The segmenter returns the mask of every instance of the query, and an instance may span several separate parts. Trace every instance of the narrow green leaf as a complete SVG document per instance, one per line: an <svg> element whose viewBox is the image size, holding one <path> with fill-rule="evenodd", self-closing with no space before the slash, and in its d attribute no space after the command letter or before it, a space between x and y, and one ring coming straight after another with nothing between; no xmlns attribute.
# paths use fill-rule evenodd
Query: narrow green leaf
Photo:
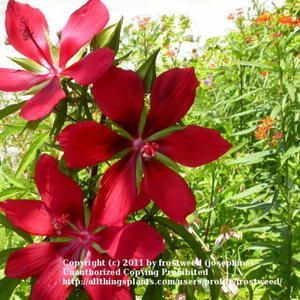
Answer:
<svg viewBox="0 0 300 300"><path fill-rule="evenodd" d="M132 49L131 51L130 51L121 57L115 60L115 61L114 65L117 66L119 65L129 57L133 51Z"/></svg>
<svg viewBox="0 0 300 300"><path fill-rule="evenodd" d="M1 110L0 111L0 120L16 112L23 106L26 101L22 101L22 102L15 104L10 105Z"/></svg>
<svg viewBox="0 0 300 300"><path fill-rule="evenodd" d="M190 246L198 258L200 258L204 260L209 260L210 258L209 254L203 249L201 244L197 242L197 241L192 234L187 231L183 226L179 225L172 221L166 218L160 217L156 217L155 216L154 221L168 228L183 238L186 243ZM208 279L211 280L216 280L220 278L221 278L221 274L220 269L216 266L211 267L213 268L208 268ZM219 296L220 290L220 285L212 285L214 284L210 285L211 300L217 300Z"/></svg>
<svg viewBox="0 0 300 300"><path fill-rule="evenodd" d="M273 66L265 64L252 61L239 61L239 64L245 66L256 67L269 70L273 70L274 68Z"/></svg>
<svg viewBox="0 0 300 300"><path fill-rule="evenodd" d="M177 172L180 172L181 170L178 164L177 163L166 156L158 152L157 152L155 156L156 159L172 169Z"/></svg>
<svg viewBox="0 0 300 300"><path fill-rule="evenodd" d="M45 142L48 138L48 133L44 133L44 134L39 135L33 142L26 153L25 153L16 173L16 176L17 178L25 171L35 158L37 152L40 148Z"/></svg>
<svg viewBox="0 0 300 300"><path fill-rule="evenodd" d="M91 43L91 47L94 49L105 48L103 47L108 47L115 51L115 53L117 53L119 49L120 39L120 35L123 22L123 16L119 21L119 22L110 26L106 28L100 33L95 37Z"/></svg>
<svg viewBox="0 0 300 300"><path fill-rule="evenodd" d="M289 157L290 157L298 153L299 151L300 153L300 145L299 147L293 146L289 148L283 155L281 159L281 165L283 165Z"/></svg>
<svg viewBox="0 0 300 300"><path fill-rule="evenodd" d="M33 243L33 239L32 238L29 234L14 227L10 221L9 221L7 217L2 214L0 214L0 224L6 228L15 232L21 237L27 241L27 242L32 243ZM30 201L29 199L28 201Z"/></svg>
<svg viewBox="0 0 300 300"><path fill-rule="evenodd" d="M6 169L6 171L2 169L0 172L3 176L8 182L16 187L23 189L26 189L26 182L22 181L24 180L17 179L14 175L10 174Z"/></svg>
<svg viewBox="0 0 300 300"><path fill-rule="evenodd" d="M9 248L11 249L6 249L0 252L0 266L5 263L6 263L6 262L10 255L12 253L21 248Z"/></svg>
<svg viewBox="0 0 300 300"><path fill-rule="evenodd" d="M20 279L16 279L5 277L0 282L0 299L7 300L9 300L17 286L19 285L21 281Z"/></svg>
<svg viewBox="0 0 300 300"><path fill-rule="evenodd" d="M260 162L265 157L275 152L275 150L265 150L267 151L263 151L249 154L243 157L240 157L236 159L230 161L226 164L232 165L233 164L252 164Z"/></svg>
<svg viewBox="0 0 300 300"><path fill-rule="evenodd" d="M147 59L145 63L141 65L137 71L137 72L142 79L144 80L145 89L148 93L150 91L152 84L156 77L156 60L160 49L158 49Z"/></svg>
<svg viewBox="0 0 300 300"><path fill-rule="evenodd" d="M12 198L13 198L17 195L22 192L24 192L24 188L14 187L16 188L8 188L0 192L0 201L2 200L6 200Z"/></svg>
<svg viewBox="0 0 300 300"><path fill-rule="evenodd" d="M281 105L276 105L273 109L270 115L271 118L274 119L275 119L280 112L281 110Z"/></svg>
<svg viewBox="0 0 300 300"><path fill-rule="evenodd" d="M60 102L58 109L59 110L56 116L53 126L51 130L50 135L52 135L55 137L59 134L66 120L68 108L68 102L67 100Z"/></svg>
<svg viewBox="0 0 300 300"><path fill-rule="evenodd" d="M137 189L137 193L139 196L141 189L141 185L143 177L143 175L142 160L141 155L139 155L137 156L136 169L136 179Z"/></svg>
<svg viewBox="0 0 300 300"><path fill-rule="evenodd" d="M265 184L259 184L244 191L236 195L231 197L232 200L242 199L252 195L260 192L265 189L266 189L267 185Z"/></svg>
<svg viewBox="0 0 300 300"><path fill-rule="evenodd" d="M42 67L42 66L38 64L34 61L30 59L24 58L8 57L9 59L17 64L23 68L28 71L40 73L44 71L46 69Z"/></svg>
<svg viewBox="0 0 300 300"><path fill-rule="evenodd" d="M164 129L152 135L145 140L147 141L151 141L160 139L167 136L176 131L179 131L184 129L186 127L180 126L173 126L166 129Z"/></svg>

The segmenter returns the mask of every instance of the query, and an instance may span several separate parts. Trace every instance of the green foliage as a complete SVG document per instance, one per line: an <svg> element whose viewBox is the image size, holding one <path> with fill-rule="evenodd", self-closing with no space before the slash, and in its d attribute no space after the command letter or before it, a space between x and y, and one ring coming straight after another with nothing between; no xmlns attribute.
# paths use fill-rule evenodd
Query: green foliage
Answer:
<svg viewBox="0 0 300 300"><path fill-rule="evenodd" d="M135 288L136 296L145 299L173 299L178 295L184 294L190 299L300 299L300 263L299 202L300 184L299 180L300 148L299 142L300 98L300 66L299 31L295 27L277 23L282 15L299 16L299 10L293 1L286 1L285 5L270 12L272 19L269 23L256 23L255 18L266 11L255 4L251 12L235 12L236 29L223 38L211 37L201 49L198 39L190 35L190 20L183 16L162 16L159 20L139 19L121 30L122 20L108 28L93 40L92 49L107 46L119 52L116 64L136 69L144 80L148 92L157 74L171 67L183 67L193 65L201 82L196 101L184 122L217 129L234 145L226 156L214 163L195 169L181 168L181 174L189 183L198 201L196 212L188 218L189 225L185 228L166 219L155 205L151 204L144 210L132 215L131 220L145 219L158 230L167 243L164 258L193 261L197 258L215 261L245 261L245 266L227 267L213 267L207 278L252 279L282 279L282 286L257 284L253 285L241 284L237 296L217 286L174 286ZM73 82L63 82L68 99L56 107L56 112L41 122L27 124L16 115L22 104L22 96L9 100L6 95L1 95L0 126L0 148L1 164L0 169L1 201L10 198L34 199L38 197L32 180L36 158L41 151L60 157L62 153L53 139L63 127L79 120L95 120L105 122L89 93L89 87L81 87ZM24 246L33 239L17 229L16 231L1 214L0 239L0 263L4 263L12 249ZM106 169L105 165L89 170L67 170L62 159L60 168L79 182L84 189L86 199L95 192L95 184ZM21 299L29 294L30 282L24 282L14 291L19 281L3 278L0 285L9 286L0 297L7 300L12 293ZM71 296L75 299L83 299L82 291L77 291ZM271 117L272 123L268 130L263 130L266 120ZM224 232L235 232L239 239L232 236L226 240ZM191 52L182 54L181 48L190 44ZM162 161L177 169L177 165L161 156ZM14 60L28 69L28 61ZM178 124L173 130L180 130L183 124ZM215 243L218 237L222 238L221 243ZM137 172L138 183L142 175ZM107 122L108 126L116 126Z"/></svg>

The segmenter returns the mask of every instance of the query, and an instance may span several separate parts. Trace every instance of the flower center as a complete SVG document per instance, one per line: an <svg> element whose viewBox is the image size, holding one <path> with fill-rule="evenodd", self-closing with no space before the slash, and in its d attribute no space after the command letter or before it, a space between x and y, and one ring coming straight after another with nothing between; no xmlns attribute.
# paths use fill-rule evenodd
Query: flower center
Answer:
<svg viewBox="0 0 300 300"><path fill-rule="evenodd" d="M140 152L142 157L145 161L149 161L150 160L154 157L156 153L159 148L158 144L157 144L154 142L146 142L146 143L142 145Z"/></svg>
<svg viewBox="0 0 300 300"><path fill-rule="evenodd" d="M62 214L61 216L55 217L52 220L52 226L55 230L58 235L61 235L63 229L69 225L70 219L70 215L68 214Z"/></svg>
<svg viewBox="0 0 300 300"><path fill-rule="evenodd" d="M82 231L79 236L79 240L82 244L86 245L90 243L91 241L91 236L90 232L86 231Z"/></svg>

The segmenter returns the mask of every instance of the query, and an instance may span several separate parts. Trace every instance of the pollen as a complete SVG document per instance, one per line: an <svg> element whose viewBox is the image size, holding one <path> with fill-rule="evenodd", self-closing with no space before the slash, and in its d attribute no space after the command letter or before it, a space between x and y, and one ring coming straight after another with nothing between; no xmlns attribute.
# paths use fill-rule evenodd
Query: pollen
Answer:
<svg viewBox="0 0 300 300"><path fill-rule="evenodd" d="M68 214L62 214L62 215L58 217L54 217L52 221L52 225L55 230L59 236L60 235L61 235L63 229L68 226L68 225L70 221L70 215Z"/></svg>
<svg viewBox="0 0 300 300"><path fill-rule="evenodd" d="M34 33L31 29L29 25L29 19L24 17L21 17L19 21L20 26L19 30L22 34L23 40L26 41L33 38L34 34Z"/></svg>
<svg viewBox="0 0 300 300"><path fill-rule="evenodd" d="M159 148L158 144L157 144L154 142L148 142L144 144L141 149L141 155L144 160L147 161L151 160L155 155L157 151Z"/></svg>

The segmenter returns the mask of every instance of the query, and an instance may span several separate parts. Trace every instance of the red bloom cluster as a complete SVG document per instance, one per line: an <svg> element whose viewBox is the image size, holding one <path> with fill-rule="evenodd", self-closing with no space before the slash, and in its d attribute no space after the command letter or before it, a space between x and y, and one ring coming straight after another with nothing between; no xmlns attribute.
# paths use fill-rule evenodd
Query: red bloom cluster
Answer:
<svg viewBox="0 0 300 300"><path fill-rule="evenodd" d="M261 124L259 125L258 126L256 132L255 130L255 135L256 139L265 139L268 135L273 126L274 122L274 120L270 117L266 117L266 118L261 120Z"/></svg>
<svg viewBox="0 0 300 300"><path fill-rule="evenodd" d="M104 270L109 270L113 274L115 267L110 267L109 260L119 260L130 259L142 262L137 268L143 266L145 259L153 260L163 251L164 247L162 239L156 230L143 221L127 224L106 226L95 216L101 214L106 220L106 213L104 207L94 205L90 222L87 226L84 218L83 197L80 187L72 180L59 171L57 161L48 155L41 155L36 167L35 180L42 200L8 200L0 203L0 207L15 227L34 235L56 238L64 237L69 241L63 242L59 241L35 243L15 252L9 257L5 271L7 276L20 279L34 276L38 277L31 294L31 299L36 300L66 299L71 292L73 275L79 268L70 262L81 262L82 266L84 287L91 299L120 299L131 300L129 286L123 285L119 287L115 285L94 285L92 279L129 280L123 273L114 275L98 275ZM144 239L139 239L142 231ZM105 265L99 265L99 261L103 261Z"/></svg>
<svg viewBox="0 0 300 300"><path fill-rule="evenodd" d="M264 23L268 22L272 20L272 15L267 13L263 13L265 14L262 14L255 19L255 21L257 24Z"/></svg>
<svg viewBox="0 0 300 300"><path fill-rule="evenodd" d="M290 16L281 16L278 21L278 23L284 25L295 26L299 27L300 25L300 19Z"/></svg>
<svg viewBox="0 0 300 300"><path fill-rule="evenodd" d="M18 51L27 57L40 65L40 73L35 73L22 70L16 70L4 68L0 68L0 91L15 92L28 90L34 86L40 85L40 89L33 98L28 101L21 109L21 116L30 121L39 119L47 116L60 101L66 97L65 93L60 84L60 80L65 77L73 78L78 83L82 85L87 85L93 83L103 75L113 63L114 57L113 51L109 49L100 49L85 57L84 59L69 66L68 63L80 49L84 46L98 33L104 28L109 19L109 14L106 7L98 0L90 0L83 6L72 14L61 33L57 56L53 53L48 40L48 25L44 15L41 11L28 5L17 2L13 0L9 0L6 15L6 20L5 24L9 43Z"/></svg>
<svg viewBox="0 0 300 300"><path fill-rule="evenodd" d="M68 167L73 168L80 168L97 164L115 156L119 152L126 153L120 160L111 166L103 176L99 197L106 199L107 222L124 222L129 212L135 211L147 205L151 199L160 207L162 211L175 221L182 224L186 224L185 218L195 210L196 203L193 194L183 179L171 169L163 163L167 157L190 168L206 164L217 159L229 150L231 146L216 130L195 126L180 127L175 125L183 118L193 103L198 83L193 68L175 69L165 72L157 78L152 87L150 99L150 109L142 129L140 125L145 109L143 80L134 72L113 67L94 86L93 93L100 110L114 122L127 131L126 137L121 136L108 127L93 121L87 121L68 126L57 139L64 151ZM140 167L143 173L141 183L137 182L137 173Z"/></svg>

